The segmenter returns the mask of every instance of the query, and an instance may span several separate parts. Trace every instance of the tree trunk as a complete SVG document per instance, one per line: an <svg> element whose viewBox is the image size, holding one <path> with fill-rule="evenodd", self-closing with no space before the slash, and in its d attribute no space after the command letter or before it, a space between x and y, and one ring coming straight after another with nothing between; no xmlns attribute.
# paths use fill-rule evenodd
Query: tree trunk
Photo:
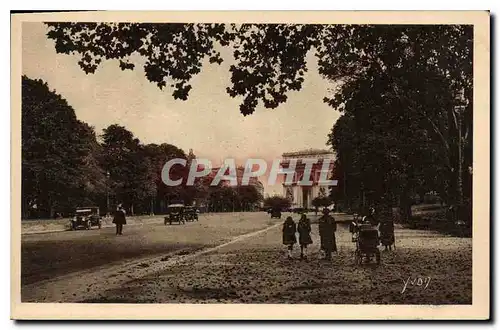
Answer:
<svg viewBox="0 0 500 330"><path fill-rule="evenodd" d="M463 182L462 178L463 174L463 143L461 133L462 135L462 128L461 130L462 121L461 119L462 117L460 113L457 117L458 121L458 163L456 176L457 180L457 206L458 212L456 212L456 217L455 221L462 220L461 218L463 211Z"/></svg>
<svg viewBox="0 0 500 330"><path fill-rule="evenodd" d="M49 213L48 215L51 220L53 217L54 211L53 202L52 204L52 199L49 195L48 204L48 209Z"/></svg>
<svg viewBox="0 0 500 330"><path fill-rule="evenodd" d="M29 204L26 197L24 195L22 198L22 219L28 219L29 215Z"/></svg>
<svg viewBox="0 0 500 330"><path fill-rule="evenodd" d="M402 194L400 197L399 213L400 215L401 222L406 223L408 223L411 219L412 215L411 206L411 201L407 194Z"/></svg>
<svg viewBox="0 0 500 330"><path fill-rule="evenodd" d="M393 220L393 215L392 206L393 206L389 193L386 191L380 198L378 215L379 221L384 220Z"/></svg>

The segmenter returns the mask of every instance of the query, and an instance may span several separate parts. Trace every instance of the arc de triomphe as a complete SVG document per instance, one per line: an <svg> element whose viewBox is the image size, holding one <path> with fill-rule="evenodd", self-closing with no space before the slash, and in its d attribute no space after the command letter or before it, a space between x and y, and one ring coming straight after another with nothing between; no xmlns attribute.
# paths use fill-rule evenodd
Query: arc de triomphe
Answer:
<svg viewBox="0 0 500 330"><path fill-rule="evenodd" d="M307 208L313 208L312 200L319 196L328 196L329 192L329 186L320 181L330 179L333 171L335 156L331 151L315 149L310 149L301 151L284 153L282 156L281 168L291 168L295 162L295 173L292 180L283 183L284 192L284 196L288 198L292 201L292 207ZM318 161L311 165L311 174L309 178L304 178L304 172L308 161L312 162L312 158ZM332 184L337 185L334 179Z"/></svg>

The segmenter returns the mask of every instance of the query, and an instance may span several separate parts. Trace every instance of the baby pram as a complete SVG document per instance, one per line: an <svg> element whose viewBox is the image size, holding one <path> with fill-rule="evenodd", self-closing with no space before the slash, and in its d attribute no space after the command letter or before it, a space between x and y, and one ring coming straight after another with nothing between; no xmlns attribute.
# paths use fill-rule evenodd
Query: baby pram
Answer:
<svg viewBox="0 0 500 330"><path fill-rule="evenodd" d="M356 264L361 264L364 259L371 261L375 256L376 263L380 264L381 257L380 252L378 248L379 242L379 237L378 230L374 227L370 225L364 224L359 224L353 223L350 229L353 234L352 239L355 243L356 242L355 261Z"/></svg>

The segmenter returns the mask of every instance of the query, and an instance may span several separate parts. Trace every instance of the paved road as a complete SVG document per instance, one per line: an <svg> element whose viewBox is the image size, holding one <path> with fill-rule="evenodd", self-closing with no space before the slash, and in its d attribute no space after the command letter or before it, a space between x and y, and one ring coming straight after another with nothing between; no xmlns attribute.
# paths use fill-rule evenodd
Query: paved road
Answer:
<svg viewBox="0 0 500 330"><path fill-rule="evenodd" d="M189 222L183 225L174 224L165 226L161 217L153 217L142 225L124 226L124 236L116 236L113 228L58 232L22 235L21 248L21 279L22 285L29 284L82 270L129 260L177 251L188 252L208 246L221 244L235 236L264 228L279 221L270 219L264 212L259 213L235 213L231 215L200 215L199 222Z"/></svg>

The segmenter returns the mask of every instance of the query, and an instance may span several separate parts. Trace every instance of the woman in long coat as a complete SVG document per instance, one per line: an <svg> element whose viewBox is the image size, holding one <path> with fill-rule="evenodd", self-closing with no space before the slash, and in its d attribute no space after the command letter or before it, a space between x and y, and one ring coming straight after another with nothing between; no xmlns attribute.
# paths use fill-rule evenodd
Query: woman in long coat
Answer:
<svg viewBox="0 0 500 330"><path fill-rule="evenodd" d="M381 222L380 221L379 230L379 235L381 244L384 245L386 251L387 249L391 250L393 244L394 245L395 244L394 225L393 221L389 220L385 220Z"/></svg>
<svg viewBox="0 0 500 330"><path fill-rule="evenodd" d="M296 225L292 218L293 217L288 216L284 222L283 225L283 244L287 246L288 248L288 258L292 260L292 253L294 244L297 242L296 235L297 234L295 234L297 230Z"/></svg>
<svg viewBox="0 0 500 330"><path fill-rule="evenodd" d="M337 228L335 220L332 216L329 215L329 208L324 208L323 212L323 216L320 217L319 222L319 233L321 241L321 248L325 253L324 259L331 260L331 253L337 251L336 241L335 234Z"/></svg>
<svg viewBox="0 0 500 330"><path fill-rule="evenodd" d="M299 234L299 242L301 250L301 259L307 258L306 257L307 247L308 245L314 243L312 242L311 233L311 226L310 221L305 214L302 214L301 219L300 219L297 227L297 231Z"/></svg>
<svg viewBox="0 0 500 330"><path fill-rule="evenodd" d="M122 235L123 225L126 224L126 220L125 211L121 204L119 204L115 212L114 217L112 222L116 225L116 235Z"/></svg>

